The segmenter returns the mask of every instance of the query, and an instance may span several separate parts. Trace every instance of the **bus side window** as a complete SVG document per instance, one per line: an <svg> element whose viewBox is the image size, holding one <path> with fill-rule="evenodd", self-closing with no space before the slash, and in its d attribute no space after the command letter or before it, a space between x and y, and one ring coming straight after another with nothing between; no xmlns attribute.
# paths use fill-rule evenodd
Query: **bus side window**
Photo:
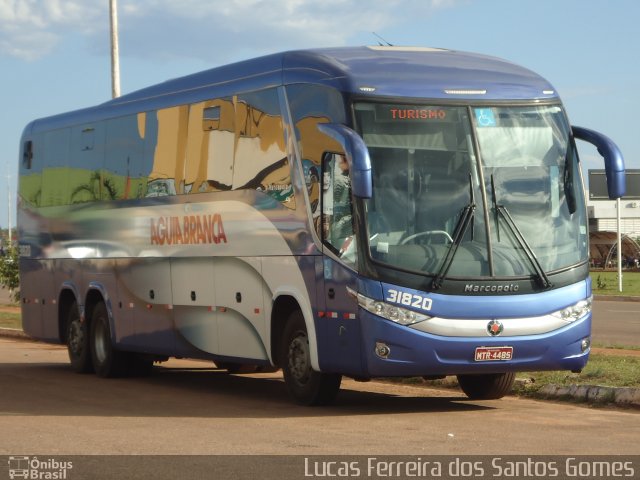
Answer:
<svg viewBox="0 0 640 480"><path fill-rule="evenodd" d="M354 239L354 232L352 212L351 185L349 174L349 169L346 158L343 154L325 154L323 161L322 186L322 219L323 241L327 245L344 260L348 263L355 264L356 243Z"/></svg>
<svg viewBox="0 0 640 480"><path fill-rule="evenodd" d="M33 144L31 140L24 142L23 155L23 166L26 170L30 170L32 168L33 152Z"/></svg>
<svg viewBox="0 0 640 480"><path fill-rule="evenodd" d="M289 162L285 143L284 124L281 112L278 91L273 88L256 92L248 92L237 96L236 107L236 146L234 158L233 189L255 189L277 201L287 208L294 209L295 205Z"/></svg>
<svg viewBox="0 0 640 480"><path fill-rule="evenodd" d="M235 144L235 109L233 100L230 96L194 103L189 106L189 114L184 181L184 193L192 194L231 190L233 177L233 160Z"/></svg>

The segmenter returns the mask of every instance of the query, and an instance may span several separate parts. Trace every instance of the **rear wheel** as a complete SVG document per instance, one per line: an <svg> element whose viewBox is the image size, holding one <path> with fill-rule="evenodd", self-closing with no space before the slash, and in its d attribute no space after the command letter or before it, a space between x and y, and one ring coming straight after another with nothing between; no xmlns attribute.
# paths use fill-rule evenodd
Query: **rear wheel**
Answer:
<svg viewBox="0 0 640 480"><path fill-rule="evenodd" d="M79 312L77 303L74 301L70 307L66 321L66 343L69 357L72 369L78 373L89 373L93 372L93 368L89 337L89 331L87 323L82 321Z"/></svg>
<svg viewBox="0 0 640 480"><path fill-rule="evenodd" d="M99 377L114 377L123 376L127 370L127 353L116 350L112 342L111 337L109 318L106 307L102 301L95 306L92 314L90 330L91 332L90 339L92 360L95 372Z"/></svg>
<svg viewBox="0 0 640 480"><path fill-rule="evenodd" d="M457 378L460 386L463 391L470 399L479 400L499 399L506 395L511 391L515 378L515 372L506 372L508 373L492 374L468 375L458 375Z"/></svg>
<svg viewBox="0 0 640 480"><path fill-rule="evenodd" d="M326 405L333 401L339 390L342 376L338 374L332 374L317 372L312 369L311 363L309 342L306 327L301 311L295 311L290 316L284 330L281 353L281 363L286 387L292 398L298 403L304 405Z"/></svg>

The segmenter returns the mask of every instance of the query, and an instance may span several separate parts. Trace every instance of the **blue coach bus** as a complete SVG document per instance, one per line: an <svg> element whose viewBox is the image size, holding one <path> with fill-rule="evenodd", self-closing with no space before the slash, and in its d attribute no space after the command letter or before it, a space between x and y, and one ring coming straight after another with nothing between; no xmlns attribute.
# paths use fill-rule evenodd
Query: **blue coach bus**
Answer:
<svg viewBox="0 0 640 480"><path fill-rule="evenodd" d="M23 329L34 338L67 344L72 369L107 377L150 372L154 362L173 357L208 359L233 373L282 368L287 390L298 404L326 404L334 399L343 377L457 376L463 392L475 399L498 399L510 390L516 371L583 369L590 353L591 287L588 275L588 225L576 138L596 145L605 162L610 198L624 195L624 163L614 142L591 130L570 126L558 93L547 81L528 70L496 58L438 48L362 47L293 51L253 59L161 83L87 109L36 120L26 126L21 140L19 192L19 237Z"/></svg>

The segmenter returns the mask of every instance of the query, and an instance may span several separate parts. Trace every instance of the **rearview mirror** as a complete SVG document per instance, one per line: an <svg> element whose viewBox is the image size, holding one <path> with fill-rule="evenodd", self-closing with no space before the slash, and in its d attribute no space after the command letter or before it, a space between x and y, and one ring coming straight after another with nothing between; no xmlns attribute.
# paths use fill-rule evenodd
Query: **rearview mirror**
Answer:
<svg viewBox="0 0 640 480"><path fill-rule="evenodd" d="M350 171L353 195L360 198L371 198L372 190L371 163L368 150L362 138L355 132L351 129L341 124L325 123L318 125L319 131L329 136L340 144L346 156Z"/></svg>
<svg viewBox="0 0 640 480"><path fill-rule="evenodd" d="M624 160L621 152L615 143L608 137L592 130L580 127L572 126L572 129L574 137L592 144L597 148L599 154L604 158L608 192L609 197L611 200L623 197L626 191L625 172Z"/></svg>

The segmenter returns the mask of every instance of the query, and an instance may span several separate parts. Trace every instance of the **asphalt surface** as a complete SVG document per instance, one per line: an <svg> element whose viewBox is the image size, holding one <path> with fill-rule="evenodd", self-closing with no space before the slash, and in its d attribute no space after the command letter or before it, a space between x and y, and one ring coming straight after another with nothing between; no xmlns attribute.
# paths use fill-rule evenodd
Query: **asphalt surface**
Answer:
<svg viewBox="0 0 640 480"><path fill-rule="evenodd" d="M12 303L10 298L9 295L9 291L5 289L0 287L0 305L8 304Z"/></svg>
<svg viewBox="0 0 640 480"><path fill-rule="evenodd" d="M623 300L600 296L595 299L593 304L592 331L593 340L599 344L604 344L640 347L640 298L630 298Z"/></svg>

